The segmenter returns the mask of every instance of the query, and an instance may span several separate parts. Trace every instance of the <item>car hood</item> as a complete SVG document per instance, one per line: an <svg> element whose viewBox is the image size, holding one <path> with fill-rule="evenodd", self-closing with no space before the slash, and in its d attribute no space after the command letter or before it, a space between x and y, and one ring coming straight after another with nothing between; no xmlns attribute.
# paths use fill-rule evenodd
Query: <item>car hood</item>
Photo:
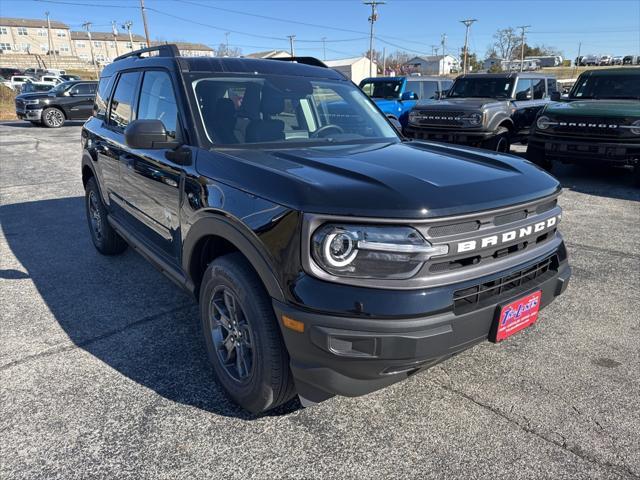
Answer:
<svg viewBox="0 0 640 480"><path fill-rule="evenodd" d="M507 206L540 198L559 191L559 184L554 178L524 159L462 147L423 142L402 142L317 147L279 150L238 149L218 150L199 155L197 167L201 174L277 203L306 212L353 216L396 218L427 218L468 213Z"/></svg>
<svg viewBox="0 0 640 480"><path fill-rule="evenodd" d="M509 103L507 100L499 100L491 98L444 98L446 99L425 101L419 102L417 106L418 108L423 107L431 109L444 110L479 110L491 106L496 106L505 105Z"/></svg>
<svg viewBox="0 0 640 480"><path fill-rule="evenodd" d="M21 94L16 97L17 98L24 100L31 99L41 99L48 98L49 96L49 92L31 92L29 93L25 93Z"/></svg>
<svg viewBox="0 0 640 480"><path fill-rule="evenodd" d="M565 102L549 103L544 112L558 116L569 116L573 117L588 116L627 117L640 117L640 101L634 100L606 100L572 100Z"/></svg>

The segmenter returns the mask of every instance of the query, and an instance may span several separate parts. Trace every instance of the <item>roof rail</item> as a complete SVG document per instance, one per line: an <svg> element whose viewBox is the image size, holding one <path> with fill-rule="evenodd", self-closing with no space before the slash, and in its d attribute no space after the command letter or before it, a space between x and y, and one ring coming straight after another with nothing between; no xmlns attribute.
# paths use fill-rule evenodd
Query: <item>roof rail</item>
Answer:
<svg viewBox="0 0 640 480"><path fill-rule="evenodd" d="M169 57L179 57L180 55L179 50L175 44L162 44L160 45L154 46L133 51L119 56L112 61L114 62L125 59L125 58L136 57L140 58L142 54L152 52L158 52L158 56Z"/></svg>
<svg viewBox="0 0 640 480"><path fill-rule="evenodd" d="M310 57L304 56L306 57L277 57L269 58L269 60L273 60L293 62L303 64L325 68L329 68L328 66L318 59L314 57Z"/></svg>

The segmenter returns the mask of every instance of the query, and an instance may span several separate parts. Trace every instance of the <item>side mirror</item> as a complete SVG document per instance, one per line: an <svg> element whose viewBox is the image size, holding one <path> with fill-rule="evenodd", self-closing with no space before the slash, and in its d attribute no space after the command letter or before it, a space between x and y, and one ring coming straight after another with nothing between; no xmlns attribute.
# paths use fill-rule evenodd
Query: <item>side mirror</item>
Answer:
<svg viewBox="0 0 640 480"><path fill-rule="evenodd" d="M406 91L402 94L401 99L402 100L404 101L409 100L418 100L418 96L415 92L411 91Z"/></svg>
<svg viewBox="0 0 640 480"><path fill-rule="evenodd" d="M155 119L145 119L143 120L136 120L130 123L126 128L124 132L126 145L131 148L138 149L168 149L178 147L178 142L170 140L162 121Z"/></svg>
<svg viewBox="0 0 640 480"><path fill-rule="evenodd" d="M531 100L532 96L530 90L525 91L519 92L518 92L515 99L516 101L520 101Z"/></svg>
<svg viewBox="0 0 640 480"><path fill-rule="evenodd" d="M553 101L560 101L561 99L561 93L557 91L553 91L555 92L551 92L550 96L550 100Z"/></svg>
<svg viewBox="0 0 640 480"><path fill-rule="evenodd" d="M386 116L389 121L400 135L403 135L402 130L402 126L400 122L396 117L392 116Z"/></svg>

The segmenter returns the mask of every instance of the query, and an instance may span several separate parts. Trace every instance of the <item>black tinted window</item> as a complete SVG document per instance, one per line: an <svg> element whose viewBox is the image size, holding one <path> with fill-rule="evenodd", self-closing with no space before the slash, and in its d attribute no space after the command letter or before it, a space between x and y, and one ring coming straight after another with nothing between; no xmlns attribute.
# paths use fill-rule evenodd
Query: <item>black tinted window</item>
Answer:
<svg viewBox="0 0 640 480"><path fill-rule="evenodd" d="M533 80L533 98L536 99L540 99L544 98L545 94L545 79L540 79L536 80Z"/></svg>
<svg viewBox="0 0 640 480"><path fill-rule="evenodd" d="M86 83L88 84L79 84L73 87L72 86L71 93L74 95L91 95L95 94L96 90L96 85L94 84L90 84Z"/></svg>
<svg viewBox="0 0 640 480"><path fill-rule="evenodd" d="M466 97L489 98L506 98L510 97L513 86L514 80L510 78L497 78L489 77L478 76L474 77L458 78L454 83L447 96L454 97Z"/></svg>
<svg viewBox="0 0 640 480"><path fill-rule="evenodd" d="M158 71L149 71L144 74L140 95L137 118L140 119L157 119L162 121L168 133L175 138L177 121L177 108L176 101L170 77L166 72Z"/></svg>
<svg viewBox="0 0 640 480"><path fill-rule="evenodd" d="M109 124L124 129L130 122L133 118L133 109L132 107L135 96L140 72L130 72L122 74L119 78L111 103L109 119Z"/></svg>
<svg viewBox="0 0 640 480"><path fill-rule="evenodd" d="M571 97L579 98L612 99L618 98L623 99L640 99L640 79L638 75L630 74L622 74L586 75L584 74L579 77L570 94Z"/></svg>
<svg viewBox="0 0 640 480"><path fill-rule="evenodd" d="M549 78L548 80L547 78L547 89L549 94L553 93L558 91L556 79Z"/></svg>
<svg viewBox="0 0 640 480"><path fill-rule="evenodd" d="M95 99L93 111L93 115L97 118L101 119L105 119L108 102L109 98L108 98L111 91L114 77L102 77L99 83L97 93Z"/></svg>

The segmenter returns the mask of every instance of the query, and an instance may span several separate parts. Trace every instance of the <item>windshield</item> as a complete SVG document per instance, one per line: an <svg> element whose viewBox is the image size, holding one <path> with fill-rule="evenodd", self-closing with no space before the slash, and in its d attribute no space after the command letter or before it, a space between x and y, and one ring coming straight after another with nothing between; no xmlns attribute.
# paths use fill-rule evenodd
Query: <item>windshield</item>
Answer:
<svg viewBox="0 0 640 480"><path fill-rule="evenodd" d="M350 82L310 79L305 77L267 76L255 76L248 77L207 77L194 80L193 87L206 133L213 143L229 146L245 146L249 144L278 143L304 144L375 141L399 141L394 129L357 87Z"/></svg>
<svg viewBox="0 0 640 480"><path fill-rule="evenodd" d="M595 75L579 79L574 86L570 94L570 98L589 99L636 99L640 100L640 76L636 75L614 75L611 74L599 76Z"/></svg>
<svg viewBox="0 0 640 480"><path fill-rule="evenodd" d="M373 98L394 99L399 98L400 92L402 85L402 80L378 81L369 81L360 83L360 87L369 97Z"/></svg>
<svg viewBox="0 0 640 480"><path fill-rule="evenodd" d="M453 97L464 98L468 97L481 98L510 98L515 80L511 78L473 77L462 78L456 79L453 85L449 91L446 97Z"/></svg>

